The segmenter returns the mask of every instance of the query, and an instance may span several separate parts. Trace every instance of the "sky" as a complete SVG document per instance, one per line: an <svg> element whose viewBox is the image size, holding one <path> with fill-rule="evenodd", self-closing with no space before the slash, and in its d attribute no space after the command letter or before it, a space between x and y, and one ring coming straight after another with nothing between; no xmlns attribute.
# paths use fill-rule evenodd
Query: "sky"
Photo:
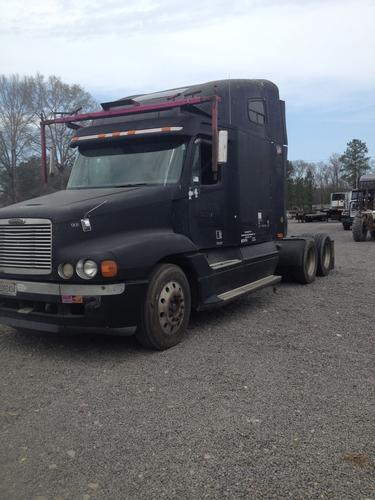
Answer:
<svg viewBox="0 0 375 500"><path fill-rule="evenodd" d="M333 152L342 153L351 139L356 138L366 141L371 158L375 157L375 0L192 0L183 2L174 0L50 0L46 1L0 0L0 74L57 75L67 82L80 84L100 102L107 101L136 93L149 92L225 78L267 78L277 84L286 103L289 144L290 160L325 161Z"/></svg>

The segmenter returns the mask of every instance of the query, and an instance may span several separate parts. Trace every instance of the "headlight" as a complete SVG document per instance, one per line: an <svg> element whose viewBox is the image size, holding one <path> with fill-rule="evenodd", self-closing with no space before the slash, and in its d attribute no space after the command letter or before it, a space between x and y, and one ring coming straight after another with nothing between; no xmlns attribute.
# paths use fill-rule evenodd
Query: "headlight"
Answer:
<svg viewBox="0 0 375 500"><path fill-rule="evenodd" d="M60 264L58 267L58 273L61 278L65 279L69 279L73 276L74 272L74 267L69 263L63 263L65 264Z"/></svg>
<svg viewBox="0 0 375 500"><path fill-rule="evenodd" d="M79 260L76 266L76 271L79 277L83 279L91 279L95 277L97 273L98 269L97 264L92 260L86 260L82 259L80 260Z"/></svg>

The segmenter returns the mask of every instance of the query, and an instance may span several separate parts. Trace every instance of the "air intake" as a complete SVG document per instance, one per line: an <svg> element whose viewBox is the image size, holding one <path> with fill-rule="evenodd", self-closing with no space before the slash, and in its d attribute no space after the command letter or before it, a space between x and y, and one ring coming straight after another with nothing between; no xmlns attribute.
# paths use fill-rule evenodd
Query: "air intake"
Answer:
<svg viewBox="0 0 375 500"><path fill-rule="evenodd" d="M22 218L16 218L12 219L0 219L0 272L11 274L50 274L52 269L52 224L50 220L46 219Z"/></svg>

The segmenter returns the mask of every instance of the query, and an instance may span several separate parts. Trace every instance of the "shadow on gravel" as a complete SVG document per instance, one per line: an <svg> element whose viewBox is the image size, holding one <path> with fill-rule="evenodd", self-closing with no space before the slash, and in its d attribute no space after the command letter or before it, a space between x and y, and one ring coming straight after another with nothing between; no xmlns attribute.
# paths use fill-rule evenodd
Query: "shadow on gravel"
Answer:
<svg viewBox="0 0 375 500"><path fill-rule="evenodd" d="M41 354L46 353L53 353L60 358L69 358L73 356L86 357L91 360L99 359L107 356L124 358L124 354L130 357L154 355L159 353L144 349L138 344L134 336L124 336L95 333L48 333L20 330L16 330L9 328L6 341L8 345L13 344L13 349ZM191 337L204 339L204 330L209 331L219 323L221 329L225 329L226 325L235 319L241 320L242 316L255 313L257 308L264 308L268 306L270 295L274 293L270 290L256 293L214 309L199 312L193 311L190 320L187 337L184 343L180 344L181 348Z"/></svg>
<svg viewBox="0 0 375 500"><path fill-rule="evenodd" d="M138 344L134 336L129 337L123 336L108 335L93 333L42 333L31 331L22 331L10 329L10 332L8 344L12 342L15 344L15 348L33 352L43 353L47 352L57 354L62 358L74 355L85 356L89 355L90 359L93 359L108 355L112 356L117 354L122 357L125 353L133 355L140 354L144 355L150 353Z"/></svg>
<svg viewBox="0 0 375 500"><path fill-rule="evenodd" d="M228 323L234 319L239 320L245 315L249 315L256 312L256 308L266 308L269 306L271 294L273 295L272 289L268 289L248 295L221 306L200 312L192 311L189 327L189 332L191 333L196 329L202 329L211 327L220 323L221 327L225 329L225 324Z"/></svg>

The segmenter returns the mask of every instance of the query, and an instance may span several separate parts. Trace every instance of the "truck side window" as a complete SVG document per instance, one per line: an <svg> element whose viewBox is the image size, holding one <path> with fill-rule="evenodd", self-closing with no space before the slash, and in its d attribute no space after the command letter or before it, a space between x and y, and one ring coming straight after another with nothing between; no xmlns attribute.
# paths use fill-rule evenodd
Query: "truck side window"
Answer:
<svg viewBox="0 0 375 500"><path fill-rule="evenodd" d="M202 185L207 185L216 184L219 180L215 180L213 175L212 168L212 146L210 142L203 140L197 139L195 146L195 151L194 155L193 162L192 174L193 182L198 182Z"/></svg>
<svg viewBox="0 0 375 500"><path fill-rule="evenodd" d="M250 121L259 125L264 125L265 123L265 105L263 100L261 99L249 99L248 102L248 114Z"/></svg>

